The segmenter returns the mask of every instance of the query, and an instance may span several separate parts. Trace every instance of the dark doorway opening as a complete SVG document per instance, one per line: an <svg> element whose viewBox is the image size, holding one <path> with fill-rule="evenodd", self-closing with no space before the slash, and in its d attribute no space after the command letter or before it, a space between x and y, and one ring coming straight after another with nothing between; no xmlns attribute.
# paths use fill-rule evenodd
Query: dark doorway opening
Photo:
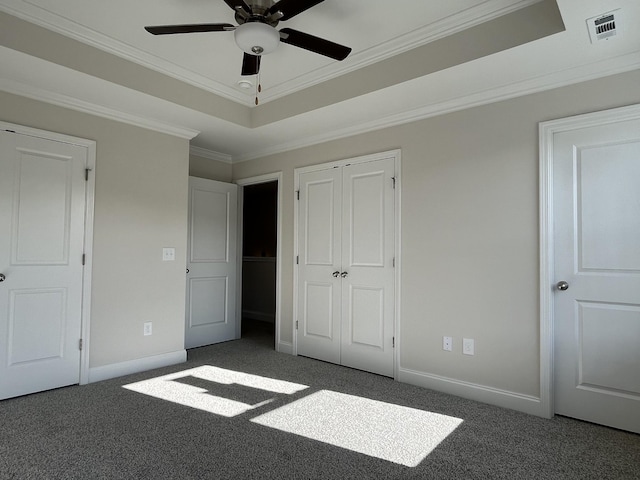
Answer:
<svg viewBox="0 0 640 480"><path fill-rule="evenodd" d="M242 304L241 337L246 338L251 337L268 343L275 349L277 232L277 203L278 181L243 186L243 221L242 230L243 234L242 271Z"/></svg>

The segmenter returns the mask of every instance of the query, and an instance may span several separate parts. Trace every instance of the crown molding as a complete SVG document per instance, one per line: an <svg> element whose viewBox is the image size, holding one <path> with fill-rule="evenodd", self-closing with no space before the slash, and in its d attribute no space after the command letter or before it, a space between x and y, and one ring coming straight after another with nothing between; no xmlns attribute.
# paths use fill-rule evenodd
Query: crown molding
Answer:
<svg viewBox="0 0 640 480"><path fill-rule="evenodd" d="M603 62L577 67L508 85L471 94L451 100L424 106L412 110L390 115L364 123L277 145L255 152L242 155L234 156L234 163L240 163L315 145L418 121L429 118L466 109L510 99L613 75L640 69L640 51L634 53L613 58Z"/></svg>
<svg viewBox="0 0 640 480"><path fill-rule="evenodd" d="M347 65L335 62L291 80L269 88L261 97L261 103L266 103L348 73L460 31L538 3L543 0L487 0L481 4L428 25L378 46L371 48L352 56ZM28 1L6 0L0 4L0 10L24 20L137 64L240 104L254 108L253 96L182 67L89 28Z"/></svg>
<svg viewBox="0 0 640 480"><path fill-rule="evenodd" d="M21 7L7 5L7 2L0 4L0 11L60 34L124 59L227 99L248 106L253 105L253 99L241 92L225 86L211 79L141 50L84 26L33 4L21 1L17 3Z"/></svg>
<svg viewBox="0 0 640 480"><path fill-rule="evenodd" d="M541 2L543 0L522 0L515 3L511 0L492 0L467 9L457 14L426 25L418 29L379 45L351 55L348 63L335 62L284 83L271 87L260 95L260 100L262 104L284 97L294 92L302 90L335 78L355 71L384 60L481 24Z"/></svg>
<svg viewBox="0 0 640 480"><path fill-rule="evenodd" d="M190 140L199 134L199 131L167 124L159 121L130 114L106 107L67 96L38 88L6 79L0 78L0 90L12 94L21 96L77 111L158 132Z"/></svg>
<svg viewBox="0 0 640 480"><path fill-rule="evenodd" d="M233 163L233 159L231 155L195 146L190 146L190 154L196 156L209 159L220 162L229 164Z"/></svg>

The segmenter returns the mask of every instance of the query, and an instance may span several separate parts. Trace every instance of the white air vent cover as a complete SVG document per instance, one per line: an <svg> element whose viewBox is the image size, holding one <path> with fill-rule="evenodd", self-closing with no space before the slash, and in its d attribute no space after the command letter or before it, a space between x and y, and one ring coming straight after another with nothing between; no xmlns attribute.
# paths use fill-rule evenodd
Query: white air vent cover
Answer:
<svg viewBox="0 0 640 480"><path fill-rule="evenodd" d="M621 14L620 9L612 11L587 20L591 43L595 43L597 41L606 40L621 33Z"/></svg>

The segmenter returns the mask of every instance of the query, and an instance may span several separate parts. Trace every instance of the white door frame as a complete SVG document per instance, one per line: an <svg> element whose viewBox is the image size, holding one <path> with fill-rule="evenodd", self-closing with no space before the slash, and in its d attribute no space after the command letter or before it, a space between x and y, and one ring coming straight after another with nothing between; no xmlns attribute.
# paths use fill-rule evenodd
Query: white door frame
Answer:
<svg viewBox="0 0 640 480"><path fill-rule="evenodd" d="M284 353L292 354L292 345L288 342L282 342L280 334L281 330L282 280L282 183L283 175L281 171L268 174L240 179L234 182L239 186L238 197L238 249L239 255L237 293L237 306L236 311L237 319L236 326L237 330L236 334L237 338L241 338L242 294L242 260L243 216L244 192L244 186L266 183L276 181L277 183L277 203L276 210L277 218L276 233L277 237L276 242L276 280L275 303L276 307L275 318L275 335L276 339L275 344L276 351Z"/></svg>
<svg viewBox="0 0 640 480"><path fill-rule="evenodd" d="M7 130L20 134L77 146L84 147L87 152L87 161L86 168L88 169L85 196L84 240L83 238L85 261L83 270L82 291L81 329L82 347L80 354L80 373L79 384L89 384L89 370L91 295L93 231L94 217L95 174L96 158L96 142L94 141L66 135L32 128L0 121L0 130Z"/></svg>
<svg viewBox="0 0 640 480"><path fill-rule="evenodd" d="M554 232L553 165L553 149L554 137L556 133L632 120L640 119L640 104L539 123L540 176L540 339L540 416L551 418L555 414L553 385L554 373L554 361L553 357L554 343L554 289L556 280L554 270Z"/></svg>
<svg viewBox="0 0 640 480"><path fill-rule="evenodd" d="M394 300L395 304L394 333L394 379L398 379L400 364L400 349L401 345L400 334L401 327L400 323L401 313L400 291L401 283L401 160L401 149L383 152L304 167L294 169L294 196L300 189L300 174L313 171L325 170L336 167L341 167L349 164L364 163L393 157L395 161L394 218L394 238L395 280ZM296 320L298 309L298 268L296 268L295 260L299 255L298 221L299 209L299 202L294 201L294 256L293 297L292 354L297 355L297 343Z"/></svg>

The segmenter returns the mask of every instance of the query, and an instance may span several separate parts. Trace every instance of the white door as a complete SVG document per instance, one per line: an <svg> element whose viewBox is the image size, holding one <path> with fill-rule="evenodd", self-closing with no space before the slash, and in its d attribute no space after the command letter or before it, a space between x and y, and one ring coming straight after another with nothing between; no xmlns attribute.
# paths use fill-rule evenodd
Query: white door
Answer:
<svg viewBox="0 0 640 480"><path fill-rule="evenodd" d="M299 354L334 363L340 364L341 334L341 311L342 283L341 278L342 248L341 219L342 175L341 168L302 173L299 178L299 198L298 247L299 251L298 286L298 321L297 350Z"/></svg>
<svg viewBox="0 0 640 480"><path fill-rule="evenodd" d="M393 333L395 305L394 241L394 206L393 179L395 167L394 157L378 160L301 173L299 177L300 201L299 205L298 238L299 261L298 272L298 328L297 341L299 354L393 377Z"/></svg>
<svg viewBox="0 0 640 480"><path fill-rule="evenodd" d="M185 347L192 348L236 339L236 306L237 246L237 185L198 178L189 177L189 228L188 233Z"/></svg>
<svg viewBox="0 0 640 480"><path fill-rule="evenodd" d="M87 153L86 148L25 135L1 131L0 136L0 272L0 394L1 399L79 383L82 291L84 226Z"/></svg>
<svg viewBox="0 0 640 480"><path fill-rule="evenodd" d="M342 225L342 313L341 364L387 376L393 376L394 285L394 237L394 195L393 191L395 163L393 157L375 162L345 166L343 170Z"/></svg>
<svg viewBox="0 0 640 480"><path fill-rule="evenodd" d="M640 433L640 119L555 133L553 147L555 280L566 284L556 283L554 305L555 411L559 414Z"/></svg>

